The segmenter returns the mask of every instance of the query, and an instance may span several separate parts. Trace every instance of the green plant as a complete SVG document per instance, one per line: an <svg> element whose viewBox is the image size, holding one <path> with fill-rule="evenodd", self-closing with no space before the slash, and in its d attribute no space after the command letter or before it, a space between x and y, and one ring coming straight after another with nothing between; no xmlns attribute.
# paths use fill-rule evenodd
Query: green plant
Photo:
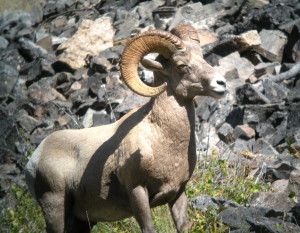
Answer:
<svg viewBox="0 0 300 233"><path fill-rule="evenodd" d="M261 182L255 182L254 178L247 178L249 171L249 167L245 166L240 163L234 164L229 163L227 160L220 159L217 155L213 155L205 158L199 162L197 167L190 181L187 186L187 194L189 198L193 198L203 194L209 195L214 197L219 196L228 199L232 200L240 204L244 204L248 203L252 194L256 192L265 191L268 189L268 185Z"/></svg>
<svg viewBox="0 0 300 233"><path fill-rule="evenodd" d="M287 148L290 154L294 156L296 158L300 158L300 151L296 149L294 145L293 147L293 141L291 140L287 140L288 147Z"/></svg>
<svg viewBox="0 0 300 233"><path fill-rule="evenodd" d="M269 189L268 185L261 182L256 183L254 178L247 178L250 169L240 163L232 164L225 160L218 157L217 151L213 151L211 156L202 156L202 160L198 162L197 167L187 186L187 194L190 199L194 198L200 195L209 195L215 197L220 197L232 200L240 204L245 205L249 203L251 195L256 192L265 191ZM190 220L193 224L192 232L203 232L212 233L210 232L218 233L225 232L228 227L220 222L217 215L223 210L221 209L209 209L205 212L201 212L200 210L190 208L189 211Z"/></svg>
<svg viewBox="0 0 300 233"><path fill-rule="evenodd" d="M132 216L131 218L125 219L121 221L113 222L110 223L106 222L99 223L94 227L92 232L95 233L140 233L140 229L139 226L136 221ZM152 218L157 232L164 233L169 233L176 232L169 210L167 205L163 205L155 208L151 210L152 214Z"/></svg>
<svg viewBox="0 0 300 233"><path fill-rule="evenodd" d="M188 210L190 218L190 221L193 223L192 230L193 233L220 233L224 232L229 228L218 220L218 215L221 210L213 209L215 208L210 208L205 212L201 212L200 210L189 208Z"/></svg>
<svg viewBox="0 0 300 233"><path fill-rule="evenodd" d="M124 233L131 232L136 233L140 231L139 229L140 229L137 223L134 218L128 218L121 221L113 222L101 222L96 225L92 230L92 233Z"/></svg>
<svg viewBox="0 0 300 233"><path fill-rule="evenodd" d="M15 207L8 207L2 214L0 222L2 227L5 226L8 228L10 233L38 233L45 232L45 222L40 208L35 201L32 200L27 191L27 187L19 187L15 185L11 187L12 198L15 200Z"/></svg>

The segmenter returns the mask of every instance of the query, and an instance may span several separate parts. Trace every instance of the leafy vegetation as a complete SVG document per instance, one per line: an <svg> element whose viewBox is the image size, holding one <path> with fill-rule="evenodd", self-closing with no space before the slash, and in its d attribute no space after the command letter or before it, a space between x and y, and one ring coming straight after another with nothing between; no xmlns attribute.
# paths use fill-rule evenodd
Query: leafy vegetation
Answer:
<svg viewBox="0 0 300 233"><path fill-rule="evenodd" d="M199 162L191 180L188 185L187 192L189 198L193 198L198 196L202 194L209 195L215 197L219 196L228 199L232 200L240 204L246 204L249 202L250 198L253 193L263 191L267 191L269 185L259 182L255 182L254 178L247 178L249 171L250 171L248 167L243 165L240 163L235 164L231 164L226 160L220 159L217 155L213 155Z"/></svg>
<svg viewBox="0 0 300 233"><path fill-rule="evenodd" d="M41 209L36 202L32 200L28 192L26 187L22 187L12 186L11 190L12 192L12 198L16 201L14 209L10 207L1 212L0 217L0 232L19 233L36 233L45 232L45 221L44 221ZM9 231L5 231L4 228L9 229Z"/></svg>
<svg viewBox="0 0 300 233"><path fill-rule="evenodd" d="M294 145L293 147L293 141L291 140L287 140L288 147L287 148L290 153L290 154L294 156L294 158L300 158L300 151L298 150L297 149Z"/></svg>
<svg viewBox="0 0 300 233"><path fill-rule="evenodd" d="M249 168L241 164L232 164L220 158L216 152L209 156L202 156L192 177L187 186L187 194L190 200L200 195L209 195L215 197L221 197L232 200L240 204L247 205L252 194L259 191L266 191L269 187L261 182L256 183L254 179L248 178ZM8 226L11 233L20 232L26 232L30 233L39 232L45 232L45 224L40 207L31 199L25 187L19 187L13 186L12 191L16 204L14 208L6 208L1 214L0 226ZM191 207L188 210L190 220L193 224L191 232L212 232L217 233L225 232L227 227L218 220L218 213L222 210L214 209L210 209L204 213ZM99 223L93 229L93 233L129 233L141 232L134 218L129 218L121 221L110 223ZM167 205L152 209L152 215L157 232L164 233L169 233L176 232Z"/></svg>

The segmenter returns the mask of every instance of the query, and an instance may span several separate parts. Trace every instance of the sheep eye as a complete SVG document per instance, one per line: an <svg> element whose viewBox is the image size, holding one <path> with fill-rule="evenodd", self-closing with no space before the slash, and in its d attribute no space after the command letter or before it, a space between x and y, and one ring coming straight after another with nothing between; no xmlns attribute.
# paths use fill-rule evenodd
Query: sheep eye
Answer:
<svg viewBox="0 0 300 233"><path fill-rule="evenodd" d="M187 65L183 64L181 64L176 67L181 70L187 67Z"/></svg>

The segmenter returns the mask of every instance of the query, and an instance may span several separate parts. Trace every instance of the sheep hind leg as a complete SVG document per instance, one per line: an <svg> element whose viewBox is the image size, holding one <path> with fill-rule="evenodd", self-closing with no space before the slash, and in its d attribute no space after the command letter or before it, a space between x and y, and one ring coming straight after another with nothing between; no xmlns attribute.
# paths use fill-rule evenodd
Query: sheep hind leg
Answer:
<svg viewBox="0 0 300 233"><path fill-rule="evenodd" d="M64 193L65 192L59 193L54 193L44 193L39 201L40 205L41 205L46 223L46 229L47 233L90 233L92 228L96 223L85 221L80 220L71 214L72 208L72 203L69 196Z"/></svg>
<svg viewBox="0 0 300 233"><path fill-rule="evenodd" d="M186 192L182 192L173 202L169 203L169 208L178 233L181 233L185 231L185 230L189 230L190 226L188 225L190 225L187 219L187 211L188 199L185 193Z"/></svg>
<svg viewBox="0 0 300 233"><path fill-rule="evenodd" d="M46 229L47 233L64 233L65 229L65 202L64 193L60 193L46 192L48 193L43 193L42 197L37 200L42 208L42 209L46 223Z"/></svg>

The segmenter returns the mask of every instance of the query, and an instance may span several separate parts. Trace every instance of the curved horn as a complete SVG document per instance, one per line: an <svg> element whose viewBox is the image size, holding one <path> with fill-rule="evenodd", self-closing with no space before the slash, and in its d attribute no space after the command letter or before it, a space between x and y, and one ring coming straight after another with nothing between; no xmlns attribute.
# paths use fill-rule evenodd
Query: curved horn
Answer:
<svg viewBox="0 0 300 233"><path fill-rule="evenodd" d="M137 69L140 61L146 54L151 53L158 53L162 55L166 59L170 58L173 53L178 49L183 49L184 45L182 41L177 37L168 32L163 31L159 30L151 30L137 35L133 38L125 48L122 55L120 65L121 73L123 77L125 82L130 89L136 93L143 96L152 97L156 96L160 94L165 91L166 87L166 83L163 84L157 87L152 87L148 86L141 81L138 75Z"/></svg>
<svg viewBox="0 0 300 233"><path fill-rule="evenodd" d="M198 34L196 30L193 26L186 24L182 24L175 27L171 30L171 33L175 35L181 39L184 40L192 40L197 42L200 43L200 40Z"/></svg>

